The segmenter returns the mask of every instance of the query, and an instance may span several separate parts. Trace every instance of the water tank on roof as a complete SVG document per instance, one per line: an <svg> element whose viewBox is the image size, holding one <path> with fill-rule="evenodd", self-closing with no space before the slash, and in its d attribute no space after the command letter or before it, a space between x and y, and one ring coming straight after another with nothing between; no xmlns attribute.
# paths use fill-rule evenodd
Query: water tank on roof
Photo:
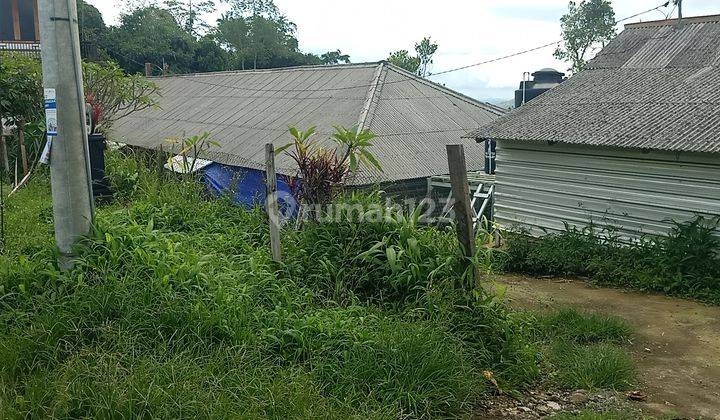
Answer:
<svg viewBox="0 0 720 420"><path fill-rule="evenodd" d="M563 82L565 74L554 69L550 68L544 68L533 73L532 74L533 80L523 80L520 84L519 89L515 91L515 106L516 108L540 95Z"/></svg>

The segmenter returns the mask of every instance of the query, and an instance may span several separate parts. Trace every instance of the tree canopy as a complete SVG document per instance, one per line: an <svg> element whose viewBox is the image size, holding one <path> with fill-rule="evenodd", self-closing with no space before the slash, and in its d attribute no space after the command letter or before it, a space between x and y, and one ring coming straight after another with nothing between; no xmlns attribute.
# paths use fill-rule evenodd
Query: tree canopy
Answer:
<svg viewBox="0 0 720 420"><path fill-rule="evenodd" d="M571 0L568 5L568 11L561 19L563 45L559 46L554 53L555 57L571 63L570 71L575 72L582 70L586 64L587 56L595 50L597 46L604 47L616 34L615 27L616 23L615 13L609 0L584 0L579 3Z"/></svg>
<svg viewBox="0 0 720 420"><path fill-rule="evenodd" d="M320 58L323 64L330 65L342 63L350 63L350 59L349 55L343 54L339 49L334 51L329 51L321 55Z"/></svg>
<svg viewBox="0 0 720 420"><path fill-rule="evenodd" d="M167 62L172 72L186 73L195 70L194 53L197 41L194 37L183 30L169 11L155 6L149 6L121 16L120 25L116 27L111 27L107 46L108 54L128 72L133 73L142 71L145 62L154 63L157 67Z"/></svg>
<svg viewBox="0 0 720 420"><path fill-rule="evenodd" d="M411 55L408 50L397 50L399 51L392 52L386 60L390 63L406 70L413 73L416 73L420 65L420 59L417 57Z"/></svg>
<svg viewBox="0 0 720 420"><path fill-rule="evenodd" d="M115 60L127 73L143 72L145 62L153 63L153 73L158 74L166 63L171 73L181 73L281 67L301 65L350 63L350 57L339 50L332 50L320 55L301 51L296 34L297 26L277 8L272 0L226 0L231 8L212 25L204 20L215 10L216 0L125 0L125 6L118 25L107 28L98 9L80 0L78 5L84 58L98 61Z"/></svg>
<svg viewBox="0 0 720 420"><path fill-rule="evenodd" d="M387 59L392 64L423 77L426 77L429 73L429 67L433 62L433 57L438 48L438 44L432 41L430 37L425 37L420 42L415 44L415 49L416 55L411 55L408 50L399 50L391 53Z"/></svg>

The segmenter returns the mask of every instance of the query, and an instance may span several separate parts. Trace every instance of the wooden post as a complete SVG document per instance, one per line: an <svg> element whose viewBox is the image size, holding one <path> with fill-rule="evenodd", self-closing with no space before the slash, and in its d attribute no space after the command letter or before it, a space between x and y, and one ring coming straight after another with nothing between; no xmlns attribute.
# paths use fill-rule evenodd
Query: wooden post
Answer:
<svg viewBox="0 0 720 420"><path fill-rule="evenodd" d="M465 159L464 150L462 145L447 145L448 164L449 168L452 192L458 237L460 243L466 257L474 257L475 253L475 237L473 229L473 221L470 200L470 196ZM476 273L476 281L478 278L478 273Z"/></svg>
<svg viewBox="0 0 720 420"><path fill-rule="evenodd" d="M29 170L25 142L25 132L24 134L25 123L24 119L20 119L18 123L17 130L19 147L23 172L23 176L27 175Z"/></svg>
<svg viewBox="0 0 720 420"><path fill-rule="evenodd" d="M152 64L148 62L147 62L145 63L144 64L144 68L145 76L147 77L151 77L152 75Z"/></svg>
<svg viewBox="0 0 720 420"><path fill-rule="evenodd" d="M4 133L4 126L3 121L0 115L0 154L2 154L3 165L5 172L9 176L10 172L9 159Z"/></svg>
<svg viewBox="0 0 720 420"><path fill-rule="evenodd" d="M169 66L167 63L163 62L162 67L162 76L164 77L168 75L169 67Z"/></svg>
<svg viewBox="0 0 720 420"><path fill-rule="evenodd" d="M275 169L275 153L273 143L267 143L265 147L266 155L266 210L268 214L270 229L270 239L273 259L276 263L281 261L280 226L280 222L277 195L277 181Z"/></svg>

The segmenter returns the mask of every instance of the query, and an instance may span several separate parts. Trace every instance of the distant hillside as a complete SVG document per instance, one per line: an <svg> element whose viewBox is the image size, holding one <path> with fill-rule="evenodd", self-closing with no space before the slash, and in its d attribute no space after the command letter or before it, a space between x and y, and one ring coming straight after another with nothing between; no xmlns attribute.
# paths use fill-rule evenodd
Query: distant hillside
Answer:
<svg viewBox="0 0 720 420"><path fill-rule="evenodd" d="M514 108L514 99L490 98L492 99L487 99L486 102L487 102L505 109L510 109Z"/></svg>

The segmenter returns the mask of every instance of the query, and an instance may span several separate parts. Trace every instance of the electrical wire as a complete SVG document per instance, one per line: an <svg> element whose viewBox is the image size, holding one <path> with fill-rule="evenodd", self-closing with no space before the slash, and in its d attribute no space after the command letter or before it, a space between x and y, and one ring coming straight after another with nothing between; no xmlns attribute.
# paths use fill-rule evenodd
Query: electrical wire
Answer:
<svg viewBox="0 0 720 420"><path fill-rule="evenodd" d="M675 11L678 5L678 3L674 3L674 5L670 12L667 14L665 16L666 19L670 19L673 14Z"/></svg>
<svg viewBox="0 0 720 420"><path fill-rule="evenodd" d="M521 55L538 50L563 42L559 40L529 49L521 51L504 56L464 66L446 70L430 74L427 76L430 77L440 75L452 72L463 70L469 68L475 67L486 64L499 61Z"/></svg>
<svg viewBox="0 0 720 420"><path fill-rule="evenodd" d="M252 88L245 86L241 87L197 80L204 75L208 75L208 73L195 73L186 75L176 75L184 78L189 81L200 84L227 89L233 89L254 92L289 92L287 93L299 92L307 93L314 92L330 92L373 87L373 83L322 89L313 89L301 88L289 89L267 88ZM430 74L427 77L431 77L458 71L504 60L546 48L550 46L559 44L563 40L557 40L552 42L521 51L475 63ZM617 24L668 6L671 1L667 1L652 8L621 19L616 21ZM108 48L117 55L122 57L139 65L144 66L144 64L122 54L115 50ZM409 75L401 80L387 81L383 84L385 85L404 82L411 79ZM276 71L279 69L257 69L256 72L271 71ZM228 71L228 75L234 74L234 71ZM217 72L213 75L223 74L223 72ZM153 64L153 66L161 70L159 66ZM433 83L427 79L424 80Z"/></svg>
<svg viewBox="0 0 720 420"><path fill-rule="evenodd" d="M664 7L668 7L670 3L670 1L666 1L666 2L655 7L647 10L627 17L619 20L615 23L619 23L639 16L659 9Z"/></svg>
<svg viewBox="0 0 720 420"><path fill-rule="evenodd" d="M536 47L504 56L472 64L446 70L430 74L429 77L445 74L470 68L499 61L542 49L554 45L559 44L563 40L559 40ZM666 2L655 7L635 14L616 21L617 24L659 9L668 6L670 2L666 0Z"/></svg>

